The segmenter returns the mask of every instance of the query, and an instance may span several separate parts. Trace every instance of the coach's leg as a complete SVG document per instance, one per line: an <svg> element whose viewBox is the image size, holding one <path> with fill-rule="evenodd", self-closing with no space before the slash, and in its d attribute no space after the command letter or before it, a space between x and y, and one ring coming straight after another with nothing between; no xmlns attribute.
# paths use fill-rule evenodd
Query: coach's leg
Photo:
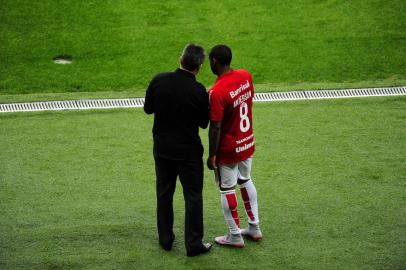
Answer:
<svg viewBox="0 0 406 270"><path fill-rule="evenodd" d="M155 157L156 181L157 207L157 223L159 238L159 242L163 249L170 250L172 246L174 240L173 225L173 195L176 187L177 169L176 162L157 157Z"/></svg>
<svg viewBox="0 0 406 270"><path fill-rule="evenodd" d="M203 162L201 158L196 160L185 160L180 167L179 177L183 188L183 192L185 203L185 245L188 255L195 253L202 249L203 227L203 202L202 198L203 180Z"/></svg>

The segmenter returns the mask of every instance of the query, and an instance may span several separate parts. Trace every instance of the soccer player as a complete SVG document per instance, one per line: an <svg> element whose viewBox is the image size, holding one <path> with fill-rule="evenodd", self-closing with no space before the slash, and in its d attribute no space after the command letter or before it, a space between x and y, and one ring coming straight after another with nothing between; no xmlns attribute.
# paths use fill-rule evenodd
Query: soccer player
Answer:
<svg viewBox="0 0 406 270"><path fill-rule="evenodd" d="M154 114L153 135L153 153L155 161L157 205L157 223L160 245L165 250L171 250L175 236L173 232L173 197L176 185L176 180L178 176L182 185L185 204L185 248L188 256L195 256L209 251L212 245L208 243L202 243L203 233L203 203L202 199L203 177L203 148L199 134L199 128L207 128L209 120L209 104L208 95L204 86L195 80L205 58L203 47L193 44L189 44L185 47L180 60L180 67L176 71L158 74L150 83L146 92L144 110L148 114Z"/></svg>
<svg viewBox="0 0 406 270"><path fill-rule="evenodd" d="M239 248L244 247L243 235L257 242L262 239L262 233L259 227L258 205L256 188L251 178L252 157L255 150L255 144L253 132L252 113L252 105L254 94L252 79L250 73L243 69L234 70L230 66L232 55L231 49L225 45L218 45L213 47L209 55L211 70L218 78L209 91L210 107L209 152L207 163L209 169L215 170L215 177L220 189L221 197L221 204L225 220L229 228L229 233L215 238L215 242L221 245L227 245ZM248 227L241 230L235 189L238 183L248 220Z"/></svg>

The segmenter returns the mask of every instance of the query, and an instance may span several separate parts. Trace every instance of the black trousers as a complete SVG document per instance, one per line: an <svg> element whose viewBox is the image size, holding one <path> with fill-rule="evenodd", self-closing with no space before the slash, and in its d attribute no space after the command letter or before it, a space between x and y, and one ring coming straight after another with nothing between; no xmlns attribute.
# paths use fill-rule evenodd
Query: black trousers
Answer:
<svg viewBox="0 0 406 270"><path fill-rule="evenodd" d="M176 180L178 175L182 185L185 204L185 223L184 227L185 243L186 251L191 252L201 248L203 235L203 202L202 198L203 180L203 163L202 158L195 160L171 160L155 156L156 182L157 206L157 224L160 244L166 249L170 249L174 240L173 225L174 220L173 207L173 197L176 186Z"/></svg>

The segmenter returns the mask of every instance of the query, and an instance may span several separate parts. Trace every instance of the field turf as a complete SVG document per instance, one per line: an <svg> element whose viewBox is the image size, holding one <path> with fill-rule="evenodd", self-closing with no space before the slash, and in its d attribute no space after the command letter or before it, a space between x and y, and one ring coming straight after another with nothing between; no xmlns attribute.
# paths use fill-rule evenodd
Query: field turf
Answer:
<svg viewBox="0 0 406 270"><path fill-rule="evenodd" d="M406 101L404 97L256 104L254 108L257 148L253 168L253 176L258 190L261 222L264 238L260 243L247 242L245 249L237 250L215 246L210 254L187 259L183 245L183 201L179 184L175 199L175 226L176 240L173 252L164 252L158 248L155 221L154 167L151 152L151 132L152 118L145 115L140 109L0 114L0 269L253 269L403 269L406 265L406 200L405 196L406 170ZM211 242L215 236L227 232L220 208L219 195L210 172L206 170L204 191L205 239ZM201 131L202 138L207 146L207 131ZM240 215L245 225L244 213L240 202Z"/></svg>
<svg viewBox="0 0 406 270"><path fill-rule="evenodd" d="M182 0L160 1L143 0L135 1L122 0L112 1L84 1L76 0L54 1L2 0L0 7L0 102L10 102L10 95L4 101L1 95L37 93L93 92L98 91L115 92L119 95L143 96L146 85L156 73L175 69L182 49L187 42L201 43L208 51L214 44L223 43L230 45L234 53L233 65L237 68L243 67L251 71L258 88L262 91L293 89L367 87L399 85L406 85L406 2L402 0L355 0L349 1L321 0L266 0L186 1ZM211 85L214 79L206 62L198 78L207 86ZM64 66L55 64L51 61L56 55L72 55L74 64Z"/></svg>
<svg viewBox="0 0 406 270"><path fill-rule="evenodd" d="M310 269L406 269L406 255L406 97L258 104L254 105L257 150L254 161L253 176L258 189L263 242L257 243L247 242L245 249L237 250L215 246L210 254L194 258L186 258L183 243L183 203L180 184L175 197L175 247L170 253L159 250L156 233L154 165L151 150L151 118L138 109L0 114L0 269ZM350 1L322 0L298 0L154 1L2 0L0 6L0 103L95 98L142 97L149 81L156 73L175 69L182 49L187 42L196 42L208 49L219 42L230 45L234 53L233 67L252 71L258 92L282 90L376 87L406 85L406 1L356 0ZM206 170L204 192L205 238L208 242L227 231L220 208L220 199L210 171ZM197 79L209 87L215 79L206 62ZM72 65L55 65L51 59L60 54L72 55ZM207 148L207 131L201 131L202 137ZM245 216L240 201L240 218Z"/></svg>

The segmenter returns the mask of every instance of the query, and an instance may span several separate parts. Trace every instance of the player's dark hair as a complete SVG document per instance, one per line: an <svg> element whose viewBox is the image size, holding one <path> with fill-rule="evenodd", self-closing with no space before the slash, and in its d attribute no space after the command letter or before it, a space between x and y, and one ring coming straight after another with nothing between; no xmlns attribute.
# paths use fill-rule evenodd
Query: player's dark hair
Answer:
<svg viewBox="0 0 406 270"><path fill-rule="evenodd" d="M223 66L229 66L231 62L232 58L232 54L231 50L228 46L219 44L213 47L210 52L209 57L211 59L215 58L218 64L222 65Z"/></svg>
<svg viewBox="0 0 406 270"><path fill-rule="evenodd" d="M201 64L203 64L205 56L203 47L200 46L192 43L189 43L184 49L181 58L181 64L183 68L189 71L193 71L197 69Z"/></svg>

